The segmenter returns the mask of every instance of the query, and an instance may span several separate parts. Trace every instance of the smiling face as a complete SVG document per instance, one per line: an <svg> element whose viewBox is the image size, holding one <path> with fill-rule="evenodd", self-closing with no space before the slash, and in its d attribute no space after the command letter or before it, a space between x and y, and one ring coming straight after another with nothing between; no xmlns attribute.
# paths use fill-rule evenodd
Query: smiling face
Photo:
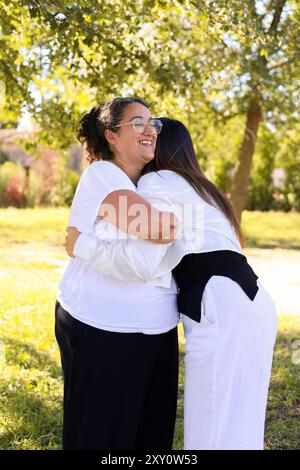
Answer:
<svg viewBox="0 0 300 470"><path fill-rule="evenodd" d="M146 107L139 103L133 103L126 106L124 110L123 115L116 132L106 129L105 135L115 155L116 160L122 163L132 165L137 164L137 166L142 167L154 158L154 154L157 138L157 136L150 126L146 126L143 132L141 133L136 132L131 124L126 124L131 122L135 118L139 118L147 123L152 117L150 110Z"/></svg>

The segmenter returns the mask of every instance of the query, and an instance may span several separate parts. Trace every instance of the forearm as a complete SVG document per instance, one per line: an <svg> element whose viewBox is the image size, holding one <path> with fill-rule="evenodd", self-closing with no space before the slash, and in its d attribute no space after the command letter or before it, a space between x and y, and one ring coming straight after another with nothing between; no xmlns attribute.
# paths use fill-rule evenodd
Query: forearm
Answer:
<svg viewBox="0 0 300 470"><path fill-rule="evenodd" d="M89 264L102 273L123 280L137 280L148 281L157 277L157 270L170 245L163 244L159 245L142 240L120 240L106 241L100 240L92 236L81 234L75 245L73 254L78 257L88 262Z"/></svg>
<svg viewBox="0 0 300 470"><path fill-rule="evenodd" d="M123 190L110 193L101 205L99 212L99 216L119 229L140 239L148 240L158 244L167 244L174 241L177 222L176 216L169 211L159 210L149 203L148 201L132 191Z"/></svg>

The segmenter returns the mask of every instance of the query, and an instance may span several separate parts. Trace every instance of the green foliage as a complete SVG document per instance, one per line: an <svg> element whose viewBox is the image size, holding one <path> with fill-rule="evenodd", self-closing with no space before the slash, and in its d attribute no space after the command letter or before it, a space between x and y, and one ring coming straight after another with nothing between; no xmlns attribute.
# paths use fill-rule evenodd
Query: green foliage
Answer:
<svg viewBox="0 0 300 470"><path fill-rule="evenodd" d="M214 126L210 125L211 121L209 119L200 121L197 126L205 128L203 139L199 141L195 140L196 147L198 147L198 153L201 166L205 170L208 177L224 192L229 192L232 175L232 171L235 165L237 157L237 147L242 137L243 127L243 123L241 118L238 116L229 120L223 124L219 123Z"/></svg>
<svg viewBox="0 0 300 470"><path fill-rule="evenodd" d="M43 128L62 141L70 141L73 135L72 129L80 113L96 100L105 100L112 96L127 93L141 94L153 105L161 106L167 99L181 100L186 112L193 113L204 106L212 110L217 121L246 112L250 90L255 88L263 98L263 107L269 121L280 121L298 108L299 100L294 93L298 89L297 80L299 69L299 46L298 35L300 18L298 1L281 1L284 6L276 30L271 27L280 3L274 2L268 6L266 2L210 1L199 2L179 1L169 2L156 0L121 2L117 0L65 2L50 1L43 4L35 1L19 2L15 0L2 5L2 46L0 50L1 76L6 85L6 108L19 110L22 103L26 102ZM39 104L34 104L33 89L39 94ZM167 109L172 112L172 105Z"/></svg>
<svg viewBox="0 0 300 470"><path fill-rule="evenodd" d="M71 157L69 153L66 151L60 155L60 157L55 159L54 166L54 183L49 193L48 201L49 205L60 206L66 205L70 206L72 202L76 189L80 177L78 173L70 169Z"/></svg>
<svg viewBox="0 0 300 470"><path fill-rule="evenodd" d="M8 161L9 161L9 157L7 153L2 150L0 150L0 165Z"/></svg>
<svg viewBox="0 0 300 470"><path fill-rule="evenodd" d="M0 165L0 206L5 206L9 205L5 197L6 191L10 182L14 179L18 180L19 191L21 192L24 185L24 171L21 165L8 161Z"/></svg>
<svg viewBox="0 0 300 470"><path fill-rule="evenodd" d="M70 155L66 152L63 156L58 156L52 153L44 151L42 158L36 160L31 166L28 180L26 185L25 169L21 165L10 162L6 162L0 166L0 206L4 207L13 206L17 207L56 206L70 206L80 177L78 173L70 169Z"/></svg>
<svg viewBox="0 0 300 470"><path fill-rule="evenodd" d="M272 173L275 167L275 157L278 150L278 142L275 134L266 127L265 126L261 128L259 137L258 146L255 156L253 168L251 174L247 200L246 208L250 210L259 210L266 211L274 208L273 204L274 200L274 194L276 190L273 184Z"/></svg>
<svg viewBox="0 0 300 470"><path fill-rule="evenodd" d="M293 128L285 130L285 128L281 134L280 149L278 153L278 165L285 169L286 175L285 187L282 192L283 198L289 209L293 208L300 211L300 124L295 124Z"/></svg>
<svg viewBox="0 0 300 470"><path fill-rule="evenodd" d="M36 141L66 150L74 140L76 124L81 114L97 102L106 100L118 95L140 95L150 102L154 114L174 116L185 122L191 131L202 166L223 190L228 191L243 134L249 102L254 93L259 98L264 122L279 135L283 127L287 133L299 125L300 3L295 0L266 1L210 0L200 2L153 0L123 2L119 0L47 2L13 0L2 2L0 19L0 86L5 98L0 112L1 122L17 120L24 105L37 122ZM269 172L279 158L273 159L274 138L263 131L259 135L247 206L262 210L300 208L300 191L297 173L298 163L296 156L283 163L287 173L286 188L278 192L274 203ZM293 144L284 139L289 154Z"/></svg>

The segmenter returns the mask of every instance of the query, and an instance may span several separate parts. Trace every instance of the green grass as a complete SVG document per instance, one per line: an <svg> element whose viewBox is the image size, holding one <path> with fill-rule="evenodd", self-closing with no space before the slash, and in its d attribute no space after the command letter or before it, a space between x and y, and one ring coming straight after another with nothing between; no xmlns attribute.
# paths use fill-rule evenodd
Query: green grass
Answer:
<svg viewBox="0 0 300 470"><path fill-rule="evenodd" d="M55 264L54 260L60 261L62 255L49 248L43 252L38 246L29 245L29 253L22 245L20 254L14 246L0 249L0 256L5 269L1 269L0 305L1 321L1 348L2 354L0 391L1 399L0 420L1 424L0 437L0 448L5 449L49 449L58 447L61 430L61 403L62 383L58 353L53 332L53 308L57 283L59 278L58 269L59 264Z"/></svg>
<svg viewBox="0 0 300 470"><path fill-rule="evenodd" d="M62 381L58 348L54 336L54 305L56 291L66 257L63 247L65 226L67 222L68 209L52 209L18 210L0 210L0 257L1 261L0 280L0 315L1 331L0 354L1 371L0 390L0 449L56 449L60 447L62 419ZM291 357L297 352L293 348L293 342L300 339L300 326L298 317L281 316L279 322L279 334L277 340L268 406L266 433L266 449L294 449L299 447L300 437L299 432L300 404L299 398L300 380L300 364L294 364ZM266 215L269 223L275 225L277 215L256 214L253 221L251 213L244 218L248 233L256 238L258 246L266 241L276 243L276 233L271 231L269 235L260 231ZM184 385L183 364L183 337L181 328L181 358L178 414L174 446L175 450L182 448L183 414L183 389ZM284 227L286 214L279 214L281 221L277 239L285 240L286 246L296 248L299 236L292 226L288 231ZM294 224L300 224L298 213ZM290 225L290 220L287 216L285 224Z"/></svg>
<svg viewBox="0 0 300 470"><path fill-rule="evenodd" d="M300 249L300 213L288 212L290 213L272 212L255 212L244 211L242 218L242 226L247 242L247 246L253 247L266 248Z"/></svg>
<svg viewBox="0 0 300 470"><path fill-rule="evenodd" d="M296 343L300 338L300 321L299 317L287 316L281 316L279 319L279 331L277 339L274 359L269 398L266 425L266 448L271 449L300 449L300 444L300 362L299 358L300 346ZM297 345L298 353L295 348Z"/></svg>
<svg viewBox="0 0 300 470"><path fill-rule="evenodd" d="M68 219L69 210L66 208L50 208L22 209L9 208L7 209L0 209L0 231L1 235L0 242L0 246L6 247L9 244L43 243L46 246L62 246L64 242L65 232Z"/></svg>

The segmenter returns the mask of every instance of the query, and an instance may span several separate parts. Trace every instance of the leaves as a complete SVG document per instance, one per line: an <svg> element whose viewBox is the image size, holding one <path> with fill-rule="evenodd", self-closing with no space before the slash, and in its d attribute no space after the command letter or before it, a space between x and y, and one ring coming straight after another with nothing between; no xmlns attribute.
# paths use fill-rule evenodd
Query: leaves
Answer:
<svg viewBox="0 0 300 470"><path fill-rule="evenodd" d="M251 0L243 1L232 0L198 1L177 0L173 1L155 0L121 2L120 0L64 1L4 1L2 8L0 46L0 77L6 84L6 110L15 109L17 116L25 105L44 129L58 140L59 126L65 125L64 140L71 138L74 125L80 114L96 100L103 100L125 93L141 94L157 108L169 113L180 113L182 108L194 114L204 107L214 116L214 120L222 121L245 112L251 90L256 89L261 95L265 117L276 125L282 113L288 119L291 114L296 112L299 99L294 97L299 85L299 53L300 7L296 1L287 1L275 34L269 34L275 13L276 1L268 4ZM62 118L57 122L52 122L59 114ZM284 83L285 93L279 90Z"/></svg>

